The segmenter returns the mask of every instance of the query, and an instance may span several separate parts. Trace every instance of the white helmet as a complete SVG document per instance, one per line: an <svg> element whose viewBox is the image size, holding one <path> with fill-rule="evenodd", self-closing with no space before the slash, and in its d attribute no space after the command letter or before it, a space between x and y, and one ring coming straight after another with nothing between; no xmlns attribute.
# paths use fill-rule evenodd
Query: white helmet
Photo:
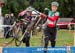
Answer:
<svg viewBox="0 0 75 53"><path fill-rule="evenodd" d="M58 8L59 4L58 2L53 2L52 1L51 6L57 6Z"/></svg>

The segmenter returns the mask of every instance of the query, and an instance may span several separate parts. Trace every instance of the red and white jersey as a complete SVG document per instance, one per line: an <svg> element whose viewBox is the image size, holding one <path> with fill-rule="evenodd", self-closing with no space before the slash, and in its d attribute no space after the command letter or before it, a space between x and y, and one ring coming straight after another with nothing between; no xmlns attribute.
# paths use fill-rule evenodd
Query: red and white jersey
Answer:
<svg viewBox="0 0 75 53"><path fill-rule="evenodd" d="M47 20L47 26L50 27L55 27L56 23L57 20L59 16L59 12L52 13L54 12L50 11L49 10L49 14Z"/></svg>

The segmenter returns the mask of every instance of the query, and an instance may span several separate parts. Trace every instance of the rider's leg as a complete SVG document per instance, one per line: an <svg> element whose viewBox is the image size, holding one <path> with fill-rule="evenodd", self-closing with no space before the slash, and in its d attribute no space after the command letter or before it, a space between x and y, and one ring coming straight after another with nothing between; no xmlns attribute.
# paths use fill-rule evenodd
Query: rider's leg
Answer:
<svg viewBox="0 0 75 53"><path fill-rule="evenodd" d="M26 40L26 47L29 47L30 45L30 37L27 37Z"/></svg>
<svg viewBox="0 0 75 53"><path fill-rule="evenodd" d="M54 48L56 43L55 38L56 40L56 31L57 33L56 27L52 28L51 27L50 39L51 43L51 47Z"/></svg>

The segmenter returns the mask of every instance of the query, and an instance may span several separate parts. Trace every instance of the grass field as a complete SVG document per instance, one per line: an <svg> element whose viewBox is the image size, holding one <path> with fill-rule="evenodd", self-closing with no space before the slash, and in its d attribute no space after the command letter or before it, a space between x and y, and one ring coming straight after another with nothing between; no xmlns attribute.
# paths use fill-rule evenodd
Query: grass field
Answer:
<svg viewBox="0 0 75 53"><path fill-rule="evenodd" d="M57 40L56 45L57 46L64 46L69 45L73 46L74 38L73 39L74 35L74 31L72 29L71 31L65 30L58 30L57 35L56 42ZM32 43L30 45L32 46L30 47L41 46L41 42L42 38L41 40L42 33L40 32L38 32L37 35L32 36L31 39L30 43ZM6 42L10 41L12 38L7 39L1 38L0 39L0 47L3 47L5 43ZM12 43L8 45L8 47L12 46L10 47L16 47L14 43L14 40ZM24 47L26 45L22 43L20 47ZM50 47L50 42L49 45ZM1 35L1 34L0 33L0 35Z"/></svg>

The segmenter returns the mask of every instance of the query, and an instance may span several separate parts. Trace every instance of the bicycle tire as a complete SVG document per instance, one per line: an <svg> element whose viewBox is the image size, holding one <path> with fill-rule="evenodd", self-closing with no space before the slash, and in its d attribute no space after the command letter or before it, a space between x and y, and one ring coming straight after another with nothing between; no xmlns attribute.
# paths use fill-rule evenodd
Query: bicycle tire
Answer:
<svg viewBox="0 0 75 53"><path fill-rule="evenodd" d="M15 39L15 46L19 47L21 45L22 41L20 41L17 39Z"/></svg>
<svg viewBox="0 0 75 53"><path fill-rule="evenodd" d="M15 39L15 46L19 47L21 45L22 41L20 40L22 36L22 31L20 27L19 28L18 32L14 31L15 35L14 37Z"/></svg>

